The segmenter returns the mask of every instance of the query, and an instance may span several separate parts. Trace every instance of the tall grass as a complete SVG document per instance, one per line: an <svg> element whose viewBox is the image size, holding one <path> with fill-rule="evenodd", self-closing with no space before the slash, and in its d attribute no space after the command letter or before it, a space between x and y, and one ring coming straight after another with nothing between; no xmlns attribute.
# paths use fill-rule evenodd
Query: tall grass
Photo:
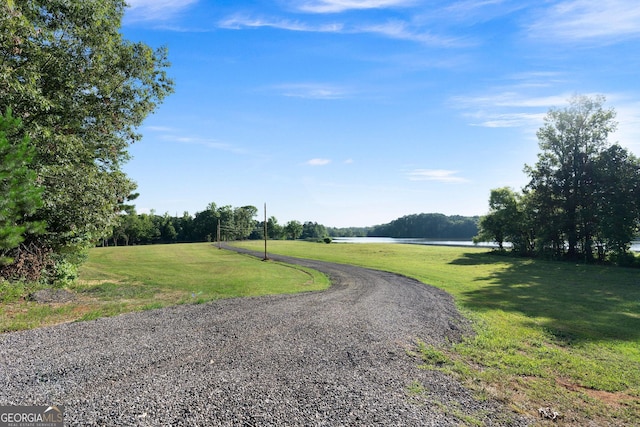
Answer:
<svg viewBox="0 0 640 427"><path fill-rule="evenodd" d="M443 289L452 294L462 312L474 321L476 335L448 348L421 350L425 365L447 370L458 376L481 395L489 394L510 404L517 411L536 415L539 407L551 407L562 415L564 425L583 425L593 422L597 425L640 425L640 270L514 258L494 255L485 249L410 245L352 244L319 245L310 243L270 241L270 251L287 255L354 264L404 274ZM428 363L434 354L446 355L450 363ZM250 241L242 247L254 247Z"/></svg>

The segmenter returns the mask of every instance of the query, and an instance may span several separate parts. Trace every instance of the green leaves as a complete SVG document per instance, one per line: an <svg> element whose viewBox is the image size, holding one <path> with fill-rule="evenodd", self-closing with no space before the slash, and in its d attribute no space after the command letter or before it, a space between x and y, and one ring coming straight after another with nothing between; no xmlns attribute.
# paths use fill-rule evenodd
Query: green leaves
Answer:
<svg viewBox="0 0 640 427"><path fill-rule="evenodd" d="M545 254L560 258L593 260L596 255L599 260L614 259L619 263L633 263L633 256L627 258L627 251L640 223L640 161L617 144L610 145L607 139L616 126L614 109L603 109L604 98L577 96L571 99L568 108L550 110L541 129L537 133L541 150L536 165L524 167L531 180L521 195L504 188L492 190L490 202L491 212L480 220L481 233L475 240L492 238L501 244L503 240L512 242L515 250L523 254Z"/></svg>
<svg viewBox="0 0 640 427"><path fill-rule="evenodd" d="M128 146L141 137L135 130L167 95L173 91L173 82L165 75L168 64L166 48L154 49L144 44L124 40L119 31L126 4L123 0L94 0L78 1L56 0L14 1L0 3L0 112L11 108L24 124L21 135L28 135L32 141L33 153L30 169L40 180L44 204L38 206L31 219L47 222L47 236L36 239L39 246L48 246L59 252L69 248L91 245L98 239L107 235L117 216L118 202L131 193L135 186L121 171L121 165L129 159Z"/></svg>
<svg viewBox="0 0 640 427"><path fill-rule="evenodd" d="M24 240L24 236L26 232L34 233L42 230L42 224L26 220L25 217L33 212L42 205L41 195L42 189L37 185L35 173L29 167L33 157L33 149L28 138L24 137L20 139L15 136L21 126L20 121L12 117L12 113L9 108L4 115L0 115L0 265L11 260L6 257L7 251L18 247Z"/></svg>

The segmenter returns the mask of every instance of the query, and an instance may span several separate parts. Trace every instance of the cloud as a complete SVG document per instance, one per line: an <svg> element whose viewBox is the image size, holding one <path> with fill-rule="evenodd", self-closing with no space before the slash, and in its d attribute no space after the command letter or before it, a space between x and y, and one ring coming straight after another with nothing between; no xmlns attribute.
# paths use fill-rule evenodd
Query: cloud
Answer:
<svg viewBox="0 0 640 427"><path fill-rule="evenodd" d="M166 20L171 18L177 13L196 3L199 0L127 0L129 7L126 13L128 19L134 21Z"/></svg>
<svg viewBox="0 0 640 427"><path fill-rule="evenodd" d="M450 106L464 111L463 115L472 119L471 125L492 128L510 128L519 127L534 128L541 125L544 117L550 108L565 105L572 94L549 95L545 96L535 96L511 90L493 92L489 95L471 96L460 96L451 98ZM521 84L517 84L516 88L521 88Z"/></svg>
<svg viewBox="0 0 640 427"><path fill-rule="evenodd" d="M218 27L226 29L231 29L238 30L246 28L255 28L268 27L283 30L305 32L325 32L329 33L340 32L343 30L343 25L338 23L332 23L317 25L313 25L295 20L281 19L252 18L247 16L238 15L234 15L223 20L218 23Z"/></svg>
<svg viewBox="0 0 640 427"><path fill-rule="evenodd" d="M144 130L159 133L158 137L160 140L177 143L198 145L217 150L224 151L239 155L250 155L251 153L247 150L228 143L210 138L204 138L196 136L179 136L183 134L180 130L168 127L160 126L146 126Z"/></svg>
<svg viewBox="0 0 640 427"><path fill-rule="evenodd" d="M407 22L399 20L394 20L379 24L365 25L353 29L347 32L356 33L365 33L374 34L394 39L412 41L431 46L456 47L469 46L469 42L463 42L462 39L455 37L448 37L436 35L428 32L417 30Z"/></svg>
<svg viewBox="0 0 640 427"><path fill-rule="evenodd" d="M316 83L291 83L287 84L274 85L271 89L279 92L282 96L309 99L333 100L346 98L351 91L343 87L328 84Z"/></svg>
<svg viewBox="0 0 640 427"><path fill-rule="evenodd" d="M531 36L549 40L555 43L568 42L592 42L597 39L607 42L613 42L625 39L634 39L640 37L640 4L635 0L573 0L558 3L543 12L528 28Z"/></svg>
<svg viewBox="0 0 640 427"><path fill-rule="evenodd" d="M436 35L416 28L407 22L400 20L392 20L376 24L348 25L344 23L334 22L319 24L312 24L300 21L280 18L256 18L240 15L234 15L218 22L218 28L237 30L249 28L271 28L288 31L347 34L372 34L393 39L412 41L431 46L446 47L460 47L471 45L457 37L449 37Z"/></svg>
<svg viewBox="0 0 640 427"><path fill-rule="evenodd" d="M338 13L353 10L378 9L404 7L414 4L416 0L304 0L300 1L295 1L292 6L296 9L302 12L313 13Z"/></svg>
<svg viewBox="0 0 640 427"><path fill-rule="evenodd" d="M176 130L175 128L164 126L155 126L151 125L149 126L145 126L144 129L149 131L158 132L164 132L166 133L171 132L175 132Z"/></svg>
<svg viewBox="0 0 640 427"><path fill-rule="evenodd" d="M304 164L311 166L323 166L327 165L332 162L331 161L330 159L320 158L314 158L309 160Z"/></svg>
<svg viewBox="0 0 640 427"><path fill-rule="evenodd" d="M467 180L463 178L455 175L459 172L457 171L437 169L417 169L407 173L408 179L411 181L434 181L446 183L452 183L467 182Z"/></svg>

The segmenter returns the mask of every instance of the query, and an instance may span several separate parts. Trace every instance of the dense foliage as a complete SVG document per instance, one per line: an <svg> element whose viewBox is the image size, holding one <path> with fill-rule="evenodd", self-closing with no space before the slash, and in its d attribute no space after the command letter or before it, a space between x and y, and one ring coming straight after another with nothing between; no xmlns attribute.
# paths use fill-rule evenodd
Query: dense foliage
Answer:
<svg viewBox="0 0 640 427"><path fill-rule="evenodd" d="M136 129L172 89L173 85L164 72L168 66L165 49L154 50L142 43L135 43L124 39L119 31L126 4L124 0L10 0L0 2L0 114L11 109L23 124L21 136L28 136L34 148L33 158L28 167L37 177L38 184L42 191L42 205L24 219L25 223L39 221L46 225L46 233L25 235L23 244L51 257L51 262L43 263L60 272L68 270L81 259L83 250L97 240L108 235L117 219L120 205L136 186L121 170L121 166L128 158L128 146L139 139Z"/></svg>
<svg viewBox="0 0 640 427"><path fill-rule="evenodd" d="M102 245L121 245L190 242L219 241L227 241L251 239L264 239L264 221L254 220L259 210L253 206L234 207L227 205L219 207L214 203L210 203L204 211L196 212L194 216L185 211L182 216L158 215L154 212L138 214L132 209L122 210L112 234L109 238L102 241ZM276 218L272 216L267 221L267 234L269 239L301 239L318 240L328 236L327 230L323 225L308 221L303 224L293 219L283 226L279 224Z"/></svg>
<svg viewBox="0 0 640 427"><path fill-rule="evenodd" d="M134 210L122 211L117 224L113 230L113 234L102 242L103 245L120 245L189 242L217 241L218 220L220 225L220 241L243 240L264 240L264 222L253 219L259 211L253 206L246 206L238 208L227 206L217 207L215 203L210 203L206 209L193 215L186 212L181 216L158 215L153 212L149 214L136 214ZM477 218L457 216L446 216L442 214L418 214L402 217L388 224L371 227L356 227L338 228L328 227L313 221L300 222L293 219L282 226L274 215L267 219L266 229L268 240L289 240L330 241L334 237L394 237L470 239L477 233Z"/></svg>
<svg viewBox="0 0 640 427"><path fill-rule="evenodd" d="M27 233L32 234L42 231L42 224L24 220L25 216L32 214L42 205L41 190L36 181L36 174L29 167L33 158L33 148L26 136L19 138L14 137L20 132L21 124L20 120L13 118L9 108L5 115L0 115L0 272L3 266L14 261L14 251L24 240Z"/></svg>
<svg viewBox="0 0 640 427"><path fill-rule="evenodd" d="M608 143L608 136L616 127L614 109L603 109L604 98L577 96L571 99L568 108L550 110L537 134L541 151L535 166L526 166L525 171L530 177L529 184L519 193L507 188L493 189L490 196L490 212L480 220L480 232L475 240L494 240L500 243L507 241L513 243L513 251L526 255L542 255L554 258L581 259L587 262L613 260L622 263L633 262L633 257L628 251L640 223L640 161L620 145Z"/></svg>
<svg viewBox="0 0 640 427"><path fill-rule="evenodd" d="M436 213L421 213L401 217L386 224L374 226L367 235L371 237L416 238L471 239L478 231L477 224L478 218L460 216L456 215L452 216Z"/></svg>

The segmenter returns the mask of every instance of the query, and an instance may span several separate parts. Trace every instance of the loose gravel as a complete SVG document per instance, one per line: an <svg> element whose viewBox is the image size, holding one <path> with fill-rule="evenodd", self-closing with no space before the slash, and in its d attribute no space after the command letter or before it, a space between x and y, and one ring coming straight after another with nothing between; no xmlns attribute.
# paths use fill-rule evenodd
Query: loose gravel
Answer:
<svg viewBox="0 0 640 427"><path fill-rule="evenodd" d="M273 256L273 260L314 268L328 275L333 285L324 292L221 300L199 305L186 305L0 335L0 405L64 405L65 425L74 426L360 426L457 426L479 421L486 425L528 425L528 421L491 400L475 399L473 394L446 374L417 368L420 362L409 354L417 339L433 345L458 340L470 331L467 321L458 313L449 294L406 277L345 265Z"/></svg>

